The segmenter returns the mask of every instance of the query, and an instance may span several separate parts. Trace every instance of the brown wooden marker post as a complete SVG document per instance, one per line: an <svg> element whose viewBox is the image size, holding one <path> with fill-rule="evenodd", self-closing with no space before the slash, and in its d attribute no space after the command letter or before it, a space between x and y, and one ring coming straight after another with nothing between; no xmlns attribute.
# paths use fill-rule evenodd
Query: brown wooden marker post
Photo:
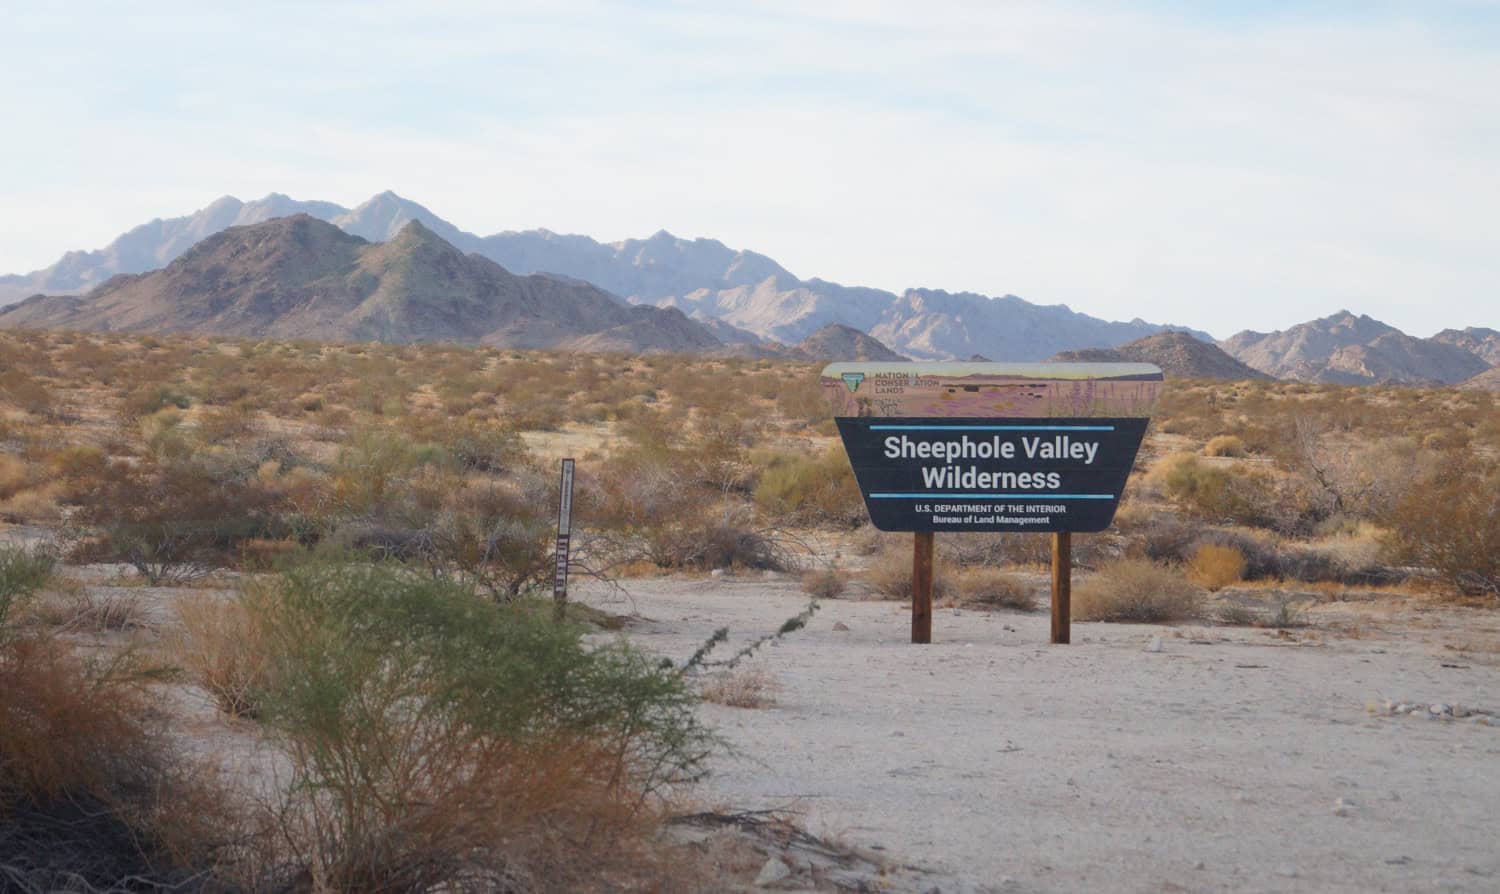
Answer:
<svg viewBox="0 0 1500 894"><path fill-rule="evenodd" d="M914 535L914 554L912 584L912 643L917 644L930 644L932 631L932 609L934 533L918 531Z"/></svg>
<svg viewBox="0 0 1500 894"><path fill-rule="evenodd" d="M1053 533L1051 556L1051 643L1056 644L1068 644L1070 640L1071 562L1071 531Z"/></svg>

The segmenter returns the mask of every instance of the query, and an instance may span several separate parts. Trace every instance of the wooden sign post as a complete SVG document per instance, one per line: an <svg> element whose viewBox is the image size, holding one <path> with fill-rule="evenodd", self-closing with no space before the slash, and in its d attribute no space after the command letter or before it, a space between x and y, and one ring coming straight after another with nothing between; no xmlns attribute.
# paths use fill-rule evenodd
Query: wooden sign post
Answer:
<svg viewBox="0 0 1500 894"><path fill-rule="evenodd" d="M569 557L574 468L574 460L570 458L562 459L561 470L560 501L554 577L554 619L559 623L564 620L566 612Z"/></svg>
<svg viewBox="0 0 1500 894"><path fill-rule="evenodd" d="M934 533L919 531L914 533L913 573L912 582L912 643L927 644L931 642L933 605L932 600L934 569Z"/></svg>
<svg viewBox="0 0 1500 894"><path fill-rule="evenodd" d="M1056 644L1066 644L1070 643L1071 601L1071 532L1063 531L1052 534L1051 565L1051 643Z"/></svg>
<svg viewBox="0 0 1500 894"><path fill-rule="evenodd" d="M1052 533L1052 643L1070 641L1071 533L1102 531L1111 524L1162 385L1162 370L1150 364L1072 363L915 363L845 362L828 365L820 378L873 525L881 531L913 531L912 643L931 643L934 540L937 531Z"/></svg>

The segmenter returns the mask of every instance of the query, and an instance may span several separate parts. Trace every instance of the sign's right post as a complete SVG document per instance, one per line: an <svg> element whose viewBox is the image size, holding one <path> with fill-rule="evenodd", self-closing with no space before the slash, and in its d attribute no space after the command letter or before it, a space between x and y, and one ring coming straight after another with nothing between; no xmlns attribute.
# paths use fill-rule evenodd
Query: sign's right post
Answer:
<svg viewBox="0 0 1500 894"><path fill-rule="evenodd" d="M1068 644L1070 640L1071 600L1071 532L1061 531L1052 534L1051 565L1051 643L1056 644Z"/></svg>

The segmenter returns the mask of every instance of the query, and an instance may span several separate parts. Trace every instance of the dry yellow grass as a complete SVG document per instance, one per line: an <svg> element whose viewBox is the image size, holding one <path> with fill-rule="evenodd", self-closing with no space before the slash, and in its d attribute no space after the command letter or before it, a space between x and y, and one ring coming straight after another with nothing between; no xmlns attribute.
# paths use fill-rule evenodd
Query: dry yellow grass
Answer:
<svg viewBox="0 0 1500 894"><path fill-rule="evenodd" d="M731 707L758 709L775 706L780 685L768 670L758 664L753 666L722 671L706 676L700 687L700 694L705 701Z"/></svg>
<svg viewBox="0 0 1500 894"><path fill-rule="evenodd" d="M1246 558L1236 547L1211 544L1204 544L1197 549L1187 567L1186 573L1189 580L1209 590L1214 591L1241 581L1246 568Z"/></svg>

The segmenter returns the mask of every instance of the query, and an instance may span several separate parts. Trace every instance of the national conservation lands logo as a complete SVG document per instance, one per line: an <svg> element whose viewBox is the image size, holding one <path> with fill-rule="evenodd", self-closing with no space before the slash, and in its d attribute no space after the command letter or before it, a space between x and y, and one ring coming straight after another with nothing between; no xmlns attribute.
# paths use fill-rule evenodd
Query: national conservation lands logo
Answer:
<svg viewBox="0 0 1500 894"><path fill-rule="evenodd" d="M856 392L863 381L865 377L864 372L846 372L842 374L842 380L850 393Z"/></svg>

